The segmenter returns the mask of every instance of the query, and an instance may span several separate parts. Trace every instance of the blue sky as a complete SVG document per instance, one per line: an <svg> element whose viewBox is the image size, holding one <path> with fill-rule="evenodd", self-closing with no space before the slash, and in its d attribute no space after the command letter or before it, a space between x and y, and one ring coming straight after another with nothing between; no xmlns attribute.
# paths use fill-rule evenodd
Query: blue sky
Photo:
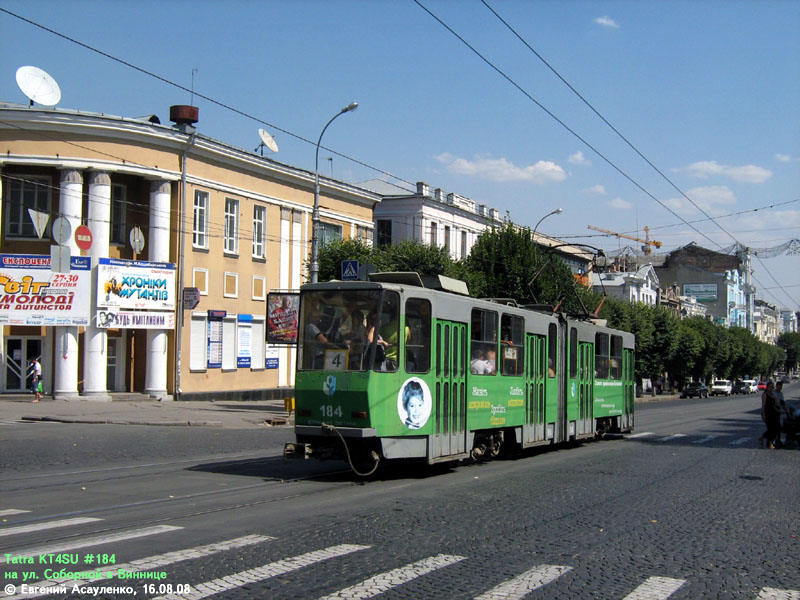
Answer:
<svg viewBox="0 0 800 600"><path fill-rule="evenodd" d="M756 248L772 248L800 235L800 1L747 2L702 0L695 2L485 1L543 58L631 143L624 142L479 0L419 0L495 67L486 63L413 0L363 1L96 1L0 0L0 7L37 23L251 116L243 116L0 11L0 101L27 102L15 83L15 71L21 65L35 65L55 76L64 94L59 107L133 117L156 114L167 124L169 105L194 103L200 110L200 132L246 150L257 147L259 126L273 134L281 150L273 159L313 170L314 146L298 138L315 141L327 120L351 101L359 101L359 110L339 118L326 132L321 153L321 172L352 183L380 177L409 188L418 180L496 208L528 227L557 206L565 211L542 222L541 232L611 250L637 243L596 236L587 224L642 237L645 224L665 252L692 241L715 250L738 241ZM800 310L800 256L783 256L753 261L759 298ZM717 226L704 218L699 206L731 235ZM631 145L665 176L646 163Z"/></svg>

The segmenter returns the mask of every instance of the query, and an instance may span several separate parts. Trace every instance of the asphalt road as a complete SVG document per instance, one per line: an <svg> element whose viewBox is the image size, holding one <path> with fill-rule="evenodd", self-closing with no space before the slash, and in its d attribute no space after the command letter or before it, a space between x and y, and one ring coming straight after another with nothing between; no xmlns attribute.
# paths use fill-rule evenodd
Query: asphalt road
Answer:
<svg viewBox="0 0 800 600"><path fill-rule="evenodd" d="M279 452L292 430L280 428L253 431L39 423L6 425L0 428L0 564L6 597L75 597L133 598L180 597L314 599L323 597L408 599L595 598L601 599L668 598L800 598L800 450L761 450L756 442L763 429L758 413L758 396L673 401L638 406L634 435L557 449L542 450L484 464L425 467L388 467L366 482L348 472L342 464L282 460ZM119 575L119 571L140 573L140 579L107 578L75 591L73 579L64 580L64 591L35 595L28 586L70 573ZM51 553L64 554L62 563L42 564Z"/></svg>

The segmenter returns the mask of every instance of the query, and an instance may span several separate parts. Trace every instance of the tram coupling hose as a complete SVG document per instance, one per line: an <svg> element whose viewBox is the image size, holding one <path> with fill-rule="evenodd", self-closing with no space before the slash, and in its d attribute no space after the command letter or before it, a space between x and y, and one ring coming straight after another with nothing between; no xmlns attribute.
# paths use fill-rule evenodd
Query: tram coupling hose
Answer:
<svg viewBox="0 0 800 600"><path fill-rule="evenodd" d="M323 423L320 425L324 433L331 433L335 432L341 440L344 446L346 453L348 462L351 469L354 473L362 477L367 477L371 475L376 471L380 461L380 456L374 451L371 452L371 457L374 461L374 464L371 470L366 473L362 473L357 470L353 464L347 443L342 435L334 425Z"/></svg>

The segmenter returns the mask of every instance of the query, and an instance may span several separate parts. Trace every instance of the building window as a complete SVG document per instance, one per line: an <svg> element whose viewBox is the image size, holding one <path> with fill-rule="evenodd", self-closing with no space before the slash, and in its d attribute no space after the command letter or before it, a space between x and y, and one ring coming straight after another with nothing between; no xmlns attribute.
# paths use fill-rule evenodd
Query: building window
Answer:
<svg viewBox="0 0 800 600"><path fill-rule="evenodd" d="M392 220L377 220L377 245L381 246L392 245Z"/></svg>
<svg viewBox="0 0 800 600"><path fill-rule="evenodd" d="M432 221L430 225L430 243L432 247L436 247L438 243L437 233L438 227L436 222Z"/></svg>
<svg viewBox="0 0 800 600"><path fill-rule="evenodd" d="M6 197L6 203L8 207L6 222L6 232L9 237L38 238L35 228L28 211L32 209L50 216L50 178L25 176L26 179L8 179L8 191ZM43 238L48 234L44 231Z"/></svg>
<svg viewBox="0 0 800 600"><path fill-rule="evenodd" d="M224 282L223 293L224 297L231 298L238 298L238 273L224 272Z"/></svg>
<svg viewBox="0 0 800 600"><path fill-rule="evenodd" d="M253 275L252 280L252 299L264 301L266 298L266 278L262 276Z"/></svg>
<svg viewBox="0 0 800 600"><path fill-rule="evenodd" d="M208 269L193 267L192 274L192 286L198 289L200 295L208 295Z"/></svg>
<svg viewBox="0 0 800 600"><path fill-rule="evenodd" d="M467 255L467 232L462 230L461 235L461 253L460 258L465 258Z"/></svg>
<svg viewBox="0 0 800 600"><path fill-rule="evenodd" d="M444 248L448 253L449 255L450 251L450 236L451 230L450 226L445 226L444 231Z"/></svg>
<svg viewBox="0 0 800 600"><path fill-rule="evenodd" d="M239 248L239 200L226 198L225 203L224 226L224 252L232 254L238 254Z"/></svg>
<svg viewBox="0 0 800 600"><path fill-rule="evenodd" d="M319 235L318 240L320 248L335 240L342 240L342 227L331 223L319 222Z"/></svg>
<svg viewBox="0 0 800 600"><path fill-rule="evenodd" d="M235 370L237 367L237 353L238 349L237 342L237 319L235 315L227 315L222 322L222 363L221 368L224 370Z"/></svg>
<svg viewBox="0 0 800 600"><path fill-rule="evenodd" d="M193 215L193 247L197 248L208 249L208 230L209 226L208 219L208 215L209 193L201 191L195 191Z"/></svg>
<svg viewBox="0 0 800 600"><path fill-rule="evenodd" d="M261 370L265 368L265 321L264 317L254 315L252 323L251 362L251 370Z"/></svg>
<svg viewBox="0 0 800 600"><path fill-rule="evenodd" d="M208 337L207 320L206 313L198 313L192 313L191 319L190 340L190 370L195 371L206 370L207 366Z"/></svg>
<svg viewBox="0 0 800 600"><path fill-rule="evenodd" d="M122 185L111 185L111 195L110 230L109 234L111 243L126 244L126 188Z"/></svg>
<svg viewBox="0 0 800 600"><path fill-rule="evenodd" d="M266 238L266 206L256 205L253 212L252 253L252 257L261 259L265 258Z"/></svg>

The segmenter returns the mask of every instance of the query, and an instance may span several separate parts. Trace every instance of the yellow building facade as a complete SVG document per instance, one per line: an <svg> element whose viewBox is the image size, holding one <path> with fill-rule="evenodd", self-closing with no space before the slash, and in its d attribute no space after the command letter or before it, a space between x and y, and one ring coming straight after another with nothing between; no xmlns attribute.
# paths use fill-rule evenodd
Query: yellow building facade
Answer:
<svg viewBox="0 0 800 600"><path fill-rule="evenodd" d="M295 349L265 344L267 301L270 291L295 291L305 282L312 235L314 174L204 136L189 121L170 126L147 120L0 103L0 173L2 184L2 225L0 277L9 282L0 298L2 334L2 393L22 392L30 386L30 358L41 358L45 391L57 398L107 400L116 392L142 393L153 397L267 399L292 395ZM360 237L372 241L373 213L379 194L323 176L320 180L321 239ZM15 293L24 278L50 278L39 297ZM91 259L89 271L82 272L78 261L70 268L69 257Z"/></svg>

